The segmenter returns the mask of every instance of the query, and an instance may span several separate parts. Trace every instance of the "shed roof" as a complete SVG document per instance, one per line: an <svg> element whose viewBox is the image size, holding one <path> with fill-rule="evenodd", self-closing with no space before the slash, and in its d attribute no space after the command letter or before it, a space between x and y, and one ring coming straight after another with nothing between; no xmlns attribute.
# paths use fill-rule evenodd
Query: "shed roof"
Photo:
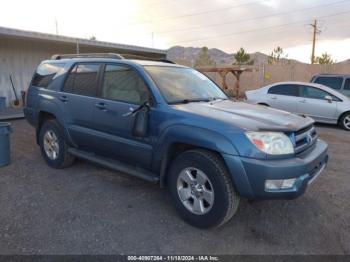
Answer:
<svg viewBox="0 0 350 262"><path fill-rule="evenodd" d="M96 47L113 48L122 50L129 51L158 54L161 55L166 55L166 50L145 47L107 42L94 40L90 40L81 38L77 38L59 35L29 31L3 27L0 27L0 37L5 36L26 39L32 39L57 42L68 43L76 44L78 40L79 45L83 45Z"/></svg>

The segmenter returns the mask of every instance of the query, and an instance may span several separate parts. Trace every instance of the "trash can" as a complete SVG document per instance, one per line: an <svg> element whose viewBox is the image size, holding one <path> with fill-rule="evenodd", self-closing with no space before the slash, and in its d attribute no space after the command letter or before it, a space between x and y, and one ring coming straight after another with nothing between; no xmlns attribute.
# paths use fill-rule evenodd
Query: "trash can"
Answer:
<svg viewBox="0 0 350 262"><path fill-rule="evenodd" d="M6 106L6 97L0 97L0 110L5 108Z"/></svg>
<svg viewBox="0 0 350 262"><path fill-rule="evenodd" d="M10 163L10 134L12 131L11 124L6 122L0 122L0 167L7 165Z"/></svg>

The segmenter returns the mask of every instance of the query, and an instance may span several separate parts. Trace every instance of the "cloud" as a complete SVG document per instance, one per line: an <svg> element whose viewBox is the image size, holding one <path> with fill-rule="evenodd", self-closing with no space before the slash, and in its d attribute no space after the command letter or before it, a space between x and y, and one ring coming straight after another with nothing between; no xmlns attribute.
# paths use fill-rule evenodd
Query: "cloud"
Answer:
<svg viewBox="0 0 350 262"><path fill-rule="evenodd" d="M174 45L216 47L228 52L233 52L242 46L250 52L259 51L267 53L277 46L290 50L306 50L311 43L312 31L309 25L315 18L319 18L320 28L322 32L317 38L322 42L326 41L342 48L342 40L350 38L350 29L347 25L350 12L350 1L334 0L296 0L292 1L280 0L152 0L99 0L98 2L61 0L59 5L54 8L45 0L29 1L12 0L2 3L2 10L8 10L0 15L0 26L4 26L50 33L55 33L55 19L57 19L60 34L78 37L89 37L93 34L99 40L164 48L168 48ZM332 50L332 45L328 44L329 53L336 52ZM344 60L348 54L344 52ZM311 8L320 5L324 7Z"/></svg>

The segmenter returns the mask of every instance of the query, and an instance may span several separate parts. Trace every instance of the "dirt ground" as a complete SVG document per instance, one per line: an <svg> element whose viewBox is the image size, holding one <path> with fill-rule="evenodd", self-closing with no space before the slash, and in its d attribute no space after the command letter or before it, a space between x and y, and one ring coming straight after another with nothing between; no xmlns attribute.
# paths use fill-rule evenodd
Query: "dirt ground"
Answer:
<svg viewBox="0 0 350 262"><path fill-rule="evenodd" d="M320 137L329 143L330 163L324 173L311 185L306 194L295 200L279 200L254 202L242 201L237 215L220 229L202 230L191 227L178 217L165 190L157 186L129 176L111 171L84 161L77 161L75 165L65 170L55 170L48 167L40 156L39 148L35 143L34 129L24 120L12 121L14 132L11 137L12 147L12 165L0 168L0 254L170 254L350 254L350 133L335 127L322 125L317 127Z"/></svg>

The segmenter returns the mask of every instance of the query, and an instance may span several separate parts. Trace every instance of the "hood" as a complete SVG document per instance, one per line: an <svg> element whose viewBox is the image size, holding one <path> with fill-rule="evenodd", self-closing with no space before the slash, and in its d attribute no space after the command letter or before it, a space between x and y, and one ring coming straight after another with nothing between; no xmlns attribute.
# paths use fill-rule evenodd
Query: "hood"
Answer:
<svg viewBox="0 0 350 262"><path fill-rule="evenodd" d="M204 102L195 102L186 104L174 105L177 110L186 111L190 113L198 115L218 121L222 121L245 130L255 131L259 130L280 131L296 131L314 123L314 122L311 118L298 115L264 106L248 104L243 102L236 102L229 100L222 100L224 101Z"/></svg>

